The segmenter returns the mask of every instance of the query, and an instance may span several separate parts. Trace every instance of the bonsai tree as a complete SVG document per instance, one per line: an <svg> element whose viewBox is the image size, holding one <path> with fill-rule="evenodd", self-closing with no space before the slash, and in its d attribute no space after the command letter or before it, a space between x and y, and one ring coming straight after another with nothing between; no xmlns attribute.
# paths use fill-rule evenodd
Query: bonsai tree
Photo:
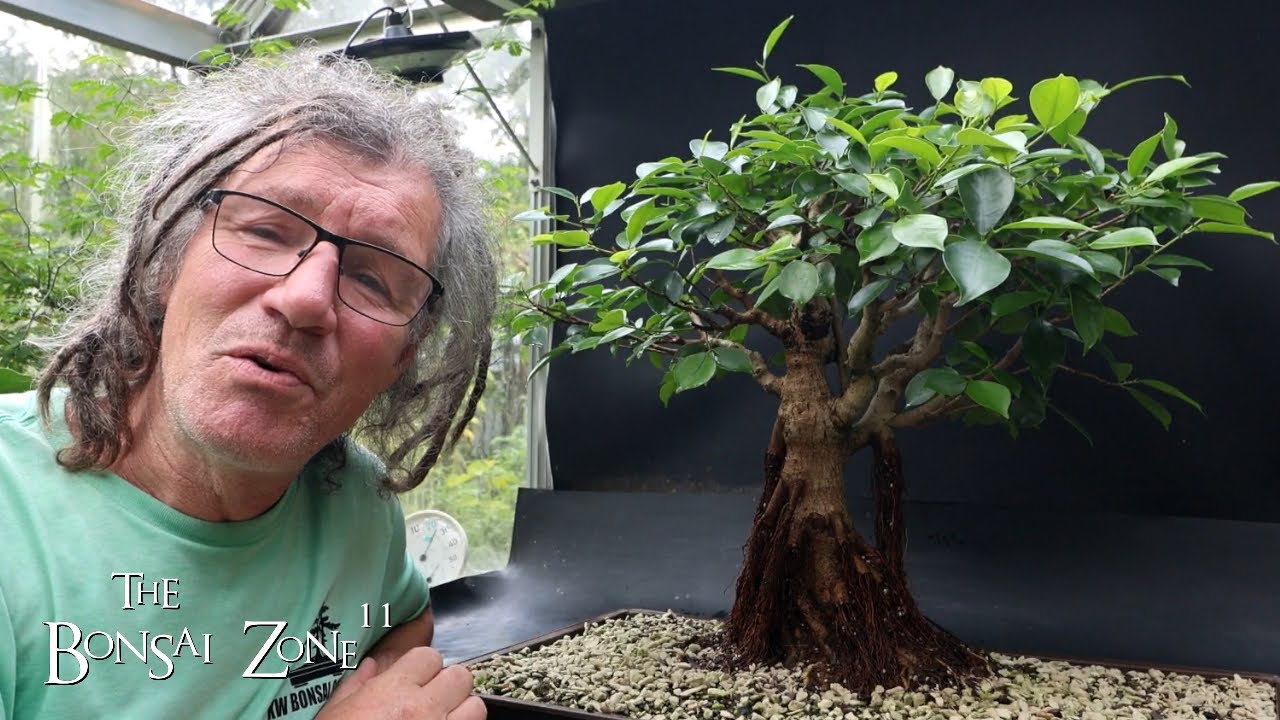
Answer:
<svg viewBox="0 0 1280 720"><path fill-rule="evenodd" d="M555 218L558 228L534 240L555 245L565 260L546 282L519 292L515 329L540 344L557 323L564 332L545 357L606 347L665 369L658 395L663 401L729 373L746 373L779 403L765 459L762 490L725 634L740 661L816 664L821 676L862 692L880 685L956 682L986 672L985 658L924 617L913 598L904 568L903 468L895 438L898 432L942 420L1004 425L1014 432L1042 424L1057 373L1079 372L1121 389L1167 426L1171 415L1157 397L1199 405L1170 384L1139 377L1114 355L1107 341L1135 334L1128 320L1107 302L1112 292L1138 275L1151 273L1176 286L1182 269L1204 264L1173 251L1180 240L1197 232L1273 235L1250 227L1241 200L1280 186L1276 181L1246 185L1222 196L1209 190L1221 153L1188 154L1173 118L1127 153L1097 148L1081 132L1108 95L1145 77L1109 86L1064 75L1037 82L1022 100L1006 79L959 80L944 66L927 73L928 102L909 105L892 71L875 78L871 92L852 96L835 68L802 64L821 87L807 95L767 71L766 60L790 19L769 34L758 68L718 68L756 81L755 108L726 133L691 140L688 153L638 165L635 178L574 193L552 189L575 207L573 212L532 211L525 219ZM871 452L875 528L855 528L843 501L843 468L852 453ZM1081 357L1104 370L1081 370Z"/></svg>

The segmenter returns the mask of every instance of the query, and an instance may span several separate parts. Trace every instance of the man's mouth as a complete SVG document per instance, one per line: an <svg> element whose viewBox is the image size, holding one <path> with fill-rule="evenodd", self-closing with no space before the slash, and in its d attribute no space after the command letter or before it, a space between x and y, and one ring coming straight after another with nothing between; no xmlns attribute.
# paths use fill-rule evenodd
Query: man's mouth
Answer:
<svg viewBox="0 0 1280 720"><path fill-rule="evenodd" d="M251 363L261 369L274 375L278 380L290 385L298 384L309 385L307 374L300 364L285 357L277 357L274 353L250 351L246 350L241 352L233 352L232 356Z"/></svg>
<svg viewBox="0 0 1280 720"><path fill-rule="evenodd" d="M251 355L246 358L256 363L259 367L272 372L284 372L282 369L269 363L265 358L255 355Z"/></svg>

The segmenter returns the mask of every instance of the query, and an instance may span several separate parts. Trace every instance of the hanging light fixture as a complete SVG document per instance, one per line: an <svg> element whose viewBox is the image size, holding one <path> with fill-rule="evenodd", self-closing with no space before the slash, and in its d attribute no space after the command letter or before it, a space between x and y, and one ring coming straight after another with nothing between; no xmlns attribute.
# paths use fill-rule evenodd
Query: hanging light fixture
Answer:
<svg viewBox="0 0 1280 720"><path fill-rule="evenodd" d="M414 82L429 83L436 82L446 69L460 56L481 46L476 37L468 31L414 35L406 24L404 14L389 7L383 7L373 13L357 26L341 52L343 56L364 60L377 69L394 74ZM382 37L355 44L354 39L376 15L386 12ZM410 9L410 24L413 19Z"/></svg>

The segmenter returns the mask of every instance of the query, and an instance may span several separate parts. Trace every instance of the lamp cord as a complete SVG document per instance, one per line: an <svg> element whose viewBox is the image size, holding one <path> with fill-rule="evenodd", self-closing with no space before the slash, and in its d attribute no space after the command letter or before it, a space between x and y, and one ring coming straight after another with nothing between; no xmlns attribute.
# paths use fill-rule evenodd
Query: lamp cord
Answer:
<svg viewBox="0 0 1280 720"><path fill-rule="evenodd" d="M385 6L376 10L359 23L344 45L342 53L345 55L358 35L361 33L370 21L381 13L393 11L393 7Z"/></svg>
<svg viewBox="0 0 1280 720"><path fill-rule="evenodd" d="M532 158L524 145L508 122L488 89L481 80L470 62L464 58L462 62L476 86L480 90L504 131L518 149L532 171L536 174L542 174L537 164ZM449 32L436 7L430 0L423 0L436 22L445 33Z"/></svg>

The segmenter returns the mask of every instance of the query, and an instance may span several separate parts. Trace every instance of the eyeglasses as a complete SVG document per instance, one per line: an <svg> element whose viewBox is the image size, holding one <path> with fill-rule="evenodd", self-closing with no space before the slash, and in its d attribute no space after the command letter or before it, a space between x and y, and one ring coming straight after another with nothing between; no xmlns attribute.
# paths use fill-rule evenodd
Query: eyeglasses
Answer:
<svg viewBox="0 0 1280 720"><path fill-rule="evenodd" d="M279 203L240 191L213 188L204 195L201 205L215 208L212 235L213 247L218 254L239 266L265 275L281 277L291 274L320 242L329 242L337 246L339 254L337 293L340 300L353 310L375 321L394 326L408 325L423 308L443 295L444 288L430 272L404 257L381 247L336 235Z"/></svg>

